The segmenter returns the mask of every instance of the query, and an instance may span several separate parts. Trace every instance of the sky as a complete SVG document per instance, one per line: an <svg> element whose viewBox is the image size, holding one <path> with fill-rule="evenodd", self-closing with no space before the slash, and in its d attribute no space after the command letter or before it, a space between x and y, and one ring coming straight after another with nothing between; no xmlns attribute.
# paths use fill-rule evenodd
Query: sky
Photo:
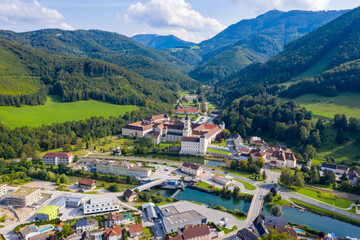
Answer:
<svg viewBox="0 0 360 240"><path fill-rule="evenodd" d="M86 29L97 29L115 32L131 37L136 34L143 34L147 33L163 35L172 34L187 41L198 42L209 39L230 25L244 19L253 18L270 10L275 9L285 11L298 9L305 10L335 10L355 8L360 5L360 0L0 0L0 28L17 32L31 31L46 28L59 28L67 30Z"/></svg>

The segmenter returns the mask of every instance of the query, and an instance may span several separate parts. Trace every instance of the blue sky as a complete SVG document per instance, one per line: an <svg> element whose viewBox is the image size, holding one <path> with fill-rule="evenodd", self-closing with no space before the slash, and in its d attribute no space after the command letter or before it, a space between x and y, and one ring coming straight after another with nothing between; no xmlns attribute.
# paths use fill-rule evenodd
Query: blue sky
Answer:
<svg viewBox="0 0 360 240"><path fill-rule="evenodd" d="M173 34L185 40L197 42L210 38L228 26L243 19L252 18L269 10L276 9L287 11L295 9L312 10L327 10L350 9L360 5L358 0L0 0L0 29L7 29L19 32L48 28L77 29L98 29L116 32L129 36L141 33L155 33L164 35Z"/></svg>

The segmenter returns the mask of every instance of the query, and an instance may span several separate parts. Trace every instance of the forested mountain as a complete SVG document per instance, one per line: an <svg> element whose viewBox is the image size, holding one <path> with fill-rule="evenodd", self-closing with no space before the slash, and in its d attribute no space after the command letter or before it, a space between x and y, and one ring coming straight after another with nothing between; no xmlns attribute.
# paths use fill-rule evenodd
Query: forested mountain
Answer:
<svg viewBox="0 0 360 240"><path fill-rule="evenodd" d="M36 48L52 54L58 54L69 55L79 57L86 57L98 59L106 61L136 72L144 76L155 80L168 81L185 89L197 87L198 83L179 71L188 71L191 67L186 63L182 62L175 57L165 52L156 50L138 43L138 42L120 34L96 30L87 30L67 31L56 29L46 29L42 30L22 33L17 33L10 31L0 31L0 38Z"/></svg>
<svg viewBox="0 0 360 240"><path fill-rule="evenodd" d="M166 104L174 104L177 98L175 92L170 89L166 82L147 79L138 74L124 69L118 66L103 61L86 58L73 57L61 55L48 54L36 49L4 40L0 40L0 85L2 86L0 94L0 105L14 105L19 106L23 104L31 105L42 104L45 102L47 93L53 93L60 94L64 101L73 101L93 99L98 100L105 101L116 104L129 104L154 108L165 109Z"/></svg>
<svg viewBox="0 0 360 240"><path fill-rule="evenodd" d="M322 27L315 30L301 38L292 42L286 46L286 50L271 59L265 63L259 63L253 64L238 72L228 82L219 83L217 89L221 92L226 92L226 99L230 100L245 94L255 94L266 91L270 93L277 93L281 87L279 84L286 82L302 74L306 76L312 75L325 85L331 84L325 88L320 88L319 91L325 92L331 89L336 92L337 90L342 91L346 89L352 89L352 91L359 91L358 77L356 75L358 63L353 61L360 59L360 7L346 13ZM300 82L292 88L296 89L301 86L309 86ZM303 91L299 88L298 92ZM299 95L292 93L293 96Z"/></svg>
<svg viewBox="0 0 360 240"><path fill-rule="evenodd" d="M292 41L342 15L346 11L322 11L318 12L306 11L295 11L283 12L275 10L268 12L253 19L243 20L230 26L211 39L201 42L198 50L193 50L203 58L200 66L191 72L191 76L201 80L209 79L214 82L223 80L235 72L254 62L263 62L282 51L284 46ZM236 56L231 64L228 60L230 54ZM231 69L226 67L227 63L231 65ZM240 57L244 61L239 61Z"/></svg>
<svg viewBox="0 0 360 240"><path fill-rule="evenodd" d="M159 50L169 48L174 48L180 46L186 46L197 45L194 43L185 41L176 37L176 36L172 35L162 36L164 35L150 34L139 34L132 37L131 38L149 47Z"/></svg>

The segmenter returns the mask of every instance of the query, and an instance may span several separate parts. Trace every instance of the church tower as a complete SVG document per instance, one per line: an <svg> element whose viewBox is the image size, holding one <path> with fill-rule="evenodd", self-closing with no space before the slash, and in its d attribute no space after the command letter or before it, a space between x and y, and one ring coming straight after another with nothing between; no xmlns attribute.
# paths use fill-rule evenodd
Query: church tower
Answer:
<svg viewBox="0 0 360 240"><path fill-rule="evenodd" d="M191 122L188 116L188 114L185 118L183 133L184 138L185 137L187 137L191 136L192 131L191 126Z"/></svg>

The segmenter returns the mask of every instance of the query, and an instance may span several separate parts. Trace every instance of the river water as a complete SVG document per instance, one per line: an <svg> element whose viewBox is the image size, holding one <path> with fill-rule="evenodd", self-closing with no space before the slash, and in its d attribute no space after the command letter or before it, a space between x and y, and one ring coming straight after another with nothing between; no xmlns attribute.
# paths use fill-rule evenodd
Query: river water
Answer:
<svg viewBox="0 0 360 240"><path fill-rule="evenodd" d="M323 231L327 233L334 233L338 237L344 237L349 236L355 238L360 238L360 227L355 226L351 224L334 219L329 217L323 216L306 211L305 212L301 212L294 208L288 207L282 207L283 216L287 221L303 225L307 225L311 229L315 229L319 231ZM263 216L271 215L271 206L265 206L263 210Z"/></svg>

